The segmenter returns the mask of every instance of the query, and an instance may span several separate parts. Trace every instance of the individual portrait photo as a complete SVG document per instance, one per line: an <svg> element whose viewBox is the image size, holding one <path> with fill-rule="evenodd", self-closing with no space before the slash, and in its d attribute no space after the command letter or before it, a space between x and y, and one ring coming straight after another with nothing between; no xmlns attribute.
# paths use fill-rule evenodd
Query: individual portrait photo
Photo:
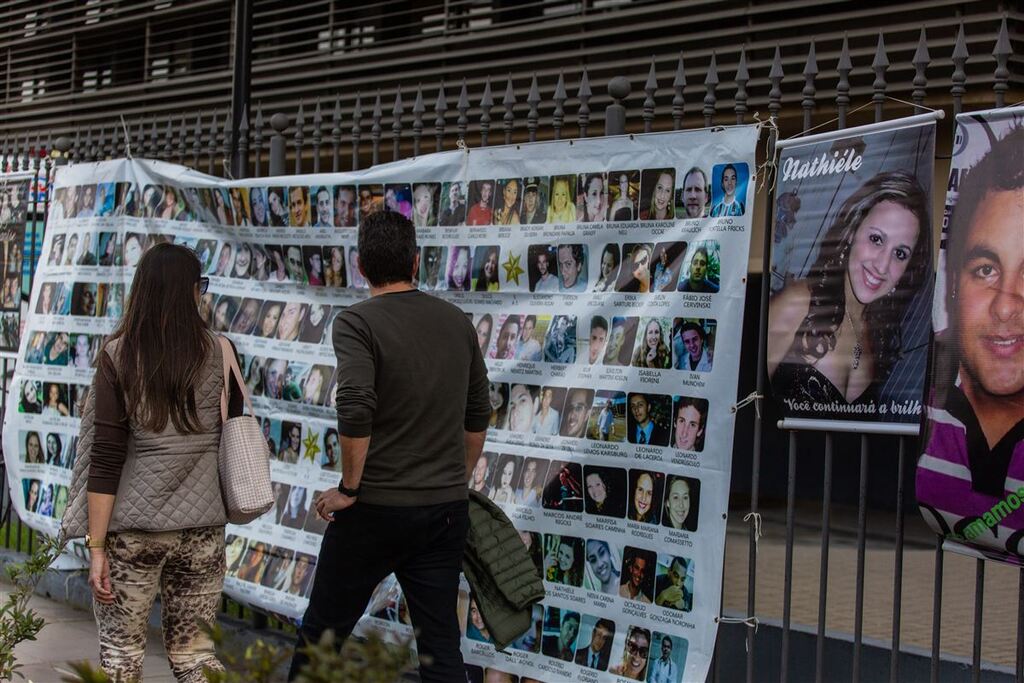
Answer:
<svg viewBox="0 0 1024 683"><path fill-rule="evenodd" d="M446 272L447 290L452 291L469 291L471 283L472 262L470 246L451 246Z"/></svg>
<svg viewBox="0 0 1024 683"><path fill-rule="evenodd" d="M419 274L420 288L426 291L445 290L447 283L446 278L447 246L424 246L421 254Z"/></svg>
<svg viewBox="0 0 1024 683"><path fill-rule="evenodd" d="M71 416L81 418L91 389L91 385L79 384L72 384L70 387L72 393L71 398ZM69 448L69 460L73 460L76 453L74 448Z"/></svg>
<svg viewBox="0 0 1024 683"><path fill-rule="evenodd" d="M69 355L69 347L70 343L68 333L64 332L54 332L48 334L43 353L43 364L48 365L64 366L68 365Z"/></svg>
<svg viewBox="0 0 1024 683"><path fill-rule="evenodd" d="M522 204L519 219L521 225L530 225L543 224L546 220L549 200L548 177L537 177L531 176L523 179L523 185Z"/></svg>
<svg viewBox="0 0 1024 683"><path fill-rule="evenodd" d="M265 417L260 420L261 431L267 443L269 451L272 455L276 455L278 451L278 444L280 443L281 425L281 421Z"/></svg>
<svg viewBox="0 0 1024 683"><path fill-rule="evenodd" d="M641 181L641 174L639 170L623 170L621 171L612 171L607 174L608 182L609 206L608 221L627 222L639 220L639 200Z"/></svg>
<svg viewBox="0 0 1024 683"><path fill-rule="evenodd" d="M337 429L333 427L329 427L324 430L322 439L323 441L322 450L319 456L318 464L322 469L340 472L341 466L341 451L339 434Z"/></svg>
<svg viewBox="0 0 1024 683"><path fill-rule="evenodd" d="M133 268L137 266L139 261L144 253L151 245L151 240L150 236L143 234L130 232L125 234L123 249L123 260L124 266Z"/></svg>
<svg viewBox="0 0 1024 683"><path fill-rule="evenodd" d="M493 316L489 313L486 313L477 315L474 325L477 337L477 341L482 355L486 357L489 350L494 327Z"/></svg>
<svg viewBox="0 0 1024 683"><path fill-rule="evenodd" d="M675 216L674 204L675 182L675 170L670 168L646 169L641 172L641 202L640 219L645 221L664 220L673 220Z"/></svg>
<svg viewBox="0 0 1024 683"><path fill-rule="evenodd" d="M52 239L51 246L47 259L47 266L59 267L63 264L66 235L62 234L55 234Z"/></svg>
<svg viewBox="0 0 1024 683"><path fill-rule="evenodd" d="M310 187L309 196L311 199L313 210L313 227L322 228L333 228L335 223L334 214L334 198L329 186L318 185Z"/></svg>
<svg viewBox="0 0 1024 683"><path fill-rule="evenodd" d="M668 427L671 411L672 401L670 396L640 393L630 393L628 397L628 404L627 437L630 443L642 445L668 446L670 431Z"/></svg>
<svg viewBox="0 0 1024 683"><path fill-rule="evenodd" d="M470 599L469 603L465 633L465 637L473 641L491 643L492 639L480 611L474 594Z"/></svg>
<svg viewBox="0 0 1024 683"><path fill-rule="evenodd" d="M601 315L595 315L590 320L590 326L588 338L587 357L587 364L594 365L603 361L606 352L609 335L609 324L607 318Z"/></svg>
<svg viewBox="0 0 1024 683"><path fill-rule="evenodd" d="M213 310L214 304L218 296L210 291L201 296L199 301L198 310L200 316L207 326L212 326L213 322Z"/></svg>
<svg viewBox="0 0 1024 683"><path fill-rule="evenodd" d="M333 218L335 227L357 227L357 189L355 185L338 185L333 188Z"/></svg>
<svg viewBox="0 0 1024 683"><path fill-rule="evenodd" d="M552 245L530 245L527 250L527 273L529 281L530 292L546 293L559 291L559 283L557 259L557 248Z"/></svg>
<svg viewBox="0 0 1024 683"><path fill-rule="evenodd" d="M586 562L585 566L584 587L590 590L609 595L617 595L621 582L622 571L621 567L622 553L620 548L604 539L588 539L585 544Z"/></svg>
<svg viewBox="0 0 1024 683"><path fill-rule="evenodd" d="M440 198L440 210L438 224L442 226L459 226L466 224L467 202L468 187L466 183L461 181L442 182Z"/></svg>
<svg viewBox="0 0 1024 683"><path fill-rule="evenodd" d="M143 218L158 218L163 201L163 187L155 184L147 184L143 186L142 195L142 203L141 208Z"/></svg>
<svg viewBox="0 0 1024 683"><path fill-rule="evenodd" d="M594 390L583 388L570 388L566 392L559 434L564 437L573 438L582 438L586 436L589 414L594 401Z"/></svg>
<svg viewBox="0 0 1024 683"><path fill-rule="evenodd" d="M340 288L347 286L345 256L345 251L344 246L338 245L332 246L322 246L323 285L327 287Z"/></svg>
<svg viewBox="0 0 1024 683"><path fill-rule="evenodd" d="M244 242L235 243L235 250L232 267L230 268L228 276L237 279L250 279L254 263L252 246Z"/></svg>
<svg viewBox="0 0 1024 683"><path fill-rule="evenodd" d="M316 501L317 496L324 491L315 491L308 498L310 505L303 528L306 532L319 535L323 535L326 530L328 522L320 518L312 506L312 501Z"/></svg>
<svg viewBox="0 0 1024 683"><path fill-rule="evenodd" d="M629 366L638 330L639 320L636 316L614 316L611 322L611 328L608 332L608 338L604 358L604 364L610 366Z"/></svg>
<svg viewBox="0 0 1024 683"><path fill-rule="evenodd" d="M629 472L629 496L627 514L627 518L633 521L651 524L658 524L660 515L665 483L663 473L632 468Z"/></svg>
<svg viewBox="0 0 1024 683"><path fill-rule="evenodd" d="M361 221L373 213L384 210L384 192L385 188L383 184L358 185L359 211L359 220Z"/></svg>
<svg viewBox="0 0 1024 683"><path fill-rule="evenodd" d="M575 362L577 337L575 316L557 315L552 318L544 340L544 361L551 363L570 364Z"/></svg>
<svg viewBox="0 0 1024 683"><path fill-rule="evenodd" d="M210 271L216 251L218 242L212 239L199 239L196 243L194 250L198 259L199 259L201 272L206 273Z"/></svg>
<svg viewBox="0 0 1024 683"><path fill-rule="evenodd" d="M40 490L42 486L41 480L24 478L22 479L23 495L26 510L29 512L37 512L40 498Z"/></svg>
<svg viewBox="0 0 1024 683"><path fill-rule="evenodd" d="M216 302L213 309L213 322L212 329L216 332L229 332L231 324L238 312L240 301L240 297L226 295L222 295Z"/></svg>
<svg viewBox="0 0 1024 683"><path fill-rule="evenodd" d="M209 274L212 276L225 277L229 277L233 269L235 248L234 244L225 240L217 251L216 260Z"/></svg>
<svg viewBox="0 0 1024 683"><path fill-rule="evenodd" d="M536 385L530 385L518 383L511 383L509 387L509 401L505 426L506 430L514 432L529 434L534 433L534 416L539 403L539 397L540 387Z"/></svg>
<svg viewBox="0 0 1024 683"><path fill-rule="evenodd" d="M693 166L686 171L679 186L676 190L675 201L675 217L679 219L692 219L707 216L710 208L711 188L710 179L706 171L698 166Z"/></svg>
<svg viewBox="0 0 1024 683"><path fill-rule="evenodd" d="M277 523L288 528L301 529L305 521L307 511L307 503L306 499L307 489L302 486L295 485L287 488L287 494L282 508L280 500L279 502Z"/></svg>
<svg viewBox="0 0 1024 683"><path fill-rule="evenodd" d="M294 567L292 571L291 580L287 589L288 593L302 597L308 596L311 586L316 564L316 557L307 553L295 552Z"/></svg>
<svg viewBox="0 0 1024 683"><path fill-rule="evenodd" d="M480 226L491 225L493 221L495 180L470 180L468 192L466 220L466 225L473 226Z"/></svg>
<svg viewBox="0 0 1024 683"><path fill-rule="evenodd" d="M584 547L583 540L577 537L555 534L544 534L544 579L552 583L578 587L582 586L584 567Z"/></svg>
<svg viewBox="0 0 1024 683"><path fill-rule="evenodd" d="M720 254L720 247L717 240L690 243L681 272L677 291L700 293L715 293L719 291L721 273Z"/></svg>
<svg viewBox="0 0 1024 683"><path fill-rule="evenodd" d="M298 462L301 449L301 441L302 427L301 423L289 421L281 421L281 441L276 455L279 460L293 464Z"/></svg>
<svg viewBox="0 0 1024 683"><path fill-rule="evenodd" d="M284 251L282 245L270 244L263 244L260 249L254 252L256 271L253 279L278 283L288 282L289 277L285 262ZM265 270L267 279L261 280Z"/></svg>
<svg viewBox="0 0 1024 683"><path fill-rule="evenodd" d="M289 223L287 188L278 186L266 188L269 213L269 225L272 227L287 227ZM214 193L215 198L218 193Z"/></svg>
<svg viewBox="0 0 1024 683"><path fill-rule="evenodd" d="M623 247L622 265L619 270L619 274L616 288L618 292L647 293L651 291L652 283L652 268L654 252L654 243L625 243Z"/></svg>
<svg viewBox="0 0 1024 683"><path fill-rule="evenodd" d="M587 426L587 437L593 440L613 442L625 442L627 427L626 413L627 409L627 398L624 392L608 390L597 390L594 395Z"/></svg>
<svg viewBox="0 0 1024 683"><path fill-rule="evenodd" d="M260 584L269 563L268 544L264 542L251 539L244 553L236 573L236 578L243 581Z"/></svg>
<svg viewBox="0 0 1024 683"><path fill-rule="evenodd" d="M582 466L578 463L559 461L553 461L549 467L547 475L548 480L542 495L542 505L545 509L558 510L569 512L583 512Z"/></svg>
<svg viewBox="0 0 1024 683"><path fill-rule="evenodd" d="M669 475L666 486L664 508L662 516L662 524L667 527L678 530L693 532L697 530L699 514L700 480L694 478L686 477L679 475Z"/></svg>
<svg viewBox="0 0 1024 683"><path fill-rule="evenodd" d="M301 402L308 405L323 405L326 391L328 387L334 371L333 367L326 365L314 365L300 378Z"/></svg>
<svg viewBox="0 0 1024 683"><path fill-rule="evenodd" d="M662 242L655 246L650 267L651 268L650 291L659 292L670 292L675 291L687 245L683 242Z"/></svg>
<svg viewBox="0 0 1024 683"><path fill-rule="evenodd" d="M20 460L27 464L44 464L44 455L39 432L35 431L23 431L19 432Z"/></svg>
<svg viewBox="0 0 1024 683"><path fill-rule="evenodd" d="M96 186L90 184L78 186L78 201L75 216L78 218L90 218L95 216Z"/></svg>
<svg viewBox="0 0 1024 683"><path fill-rule="evenodd" d="M546 386L540 389L532 422L532 432L539 435L554 436L558 434L561 418L561 414L565 397L566 389L562 387Z"/></svg>
<svg viewBox="0 0 1024 683"><path fill-rule="evenodd" d="M359 269L359 255L357 246L349 246L347 262L349 279L349 287L356 289L369 289L369 284Z"/></svg>
<svg viewBox="0 0 1024 683"><path fill-rule="evenodd" d="M279 546L273 549L271 558L261 582L262 585L273 590L286 591L291 581L291 575L294 568L294 557L295 551Z"/></svg>
<svg viewBox="0 0 1024 683"><path fill-rule="evenodd" d="M63 286L59 283L51 282L44 282L40 288L40 295L36 302L35 312L38 314L47 314L52 313L56 300L56 292Z"/></svg>
<svg viewBox="0 0 1024 683"><path fill-rule="evenodd" d="M519 477L522 461L522 456L505 454L500 456L491 481L490 491L488 496L491 500L500 505L512 505L515 501L515 490L514 486Z"/></svg>
<svg viewBox="0 0 1024 683"><path fill-rule="evenodd" d="M283 245L282 248L284 259L285 272L289 281L298 284L306 284L307 280L307 276L305 267L302 246L294 245Z"/></svg>
<svg viewBox="0 0 1024 683"><path fill-rule="evenodd" d="M70 352L69 363L70 367L86 370L92 368L93 360L91 352L91 340L90 335L81 333L72 333L71 336L69 354Z"/></svg>
<svg viewBox="0 0 1024 683"><path fill-rule="evenodd" d="M263 300L251 298L246 298L241 301L237 313L231 322L230 329L231 332L244 335L252 334L260 320L260 311L263 304Z"/></svg>
<svg viewBox="0 0 1024 683"><path fill-rule="evenodd" d="M115 190L116 195L115 200L114 216L136 216L138 208L137 205L137 187L134 183L128 182L117 182Z"/></svg>
<svg viewBox="0 0 1024 683"><path fill-rule="evenodd" d="M77 209L78 193L78 188L75 186L56 188L54 191L54 199L50 209L52 219L56 221L74 218Z"/></svg>
<svg viewBox="0 0 1024 683"><path fill-rule="evenodd" d="M509 178L496 180L497 186L496 190L497 198L496 207L493 214L493 225L517 225L521 223L520 217L523 195L523 186L521 178Z"/></svg>
<svg viewBox="0 0 1024 683"><path fill-rule="evenodd" d="M291 227L307 227L311 225L310 214L310 201L309 188L305 186L290 186L288 189L288 203L289 223Z"/></svg>
<svg viewBox="0 0 1024 683"><path fill-rule="evenodd" d="M607 618L584 615L581 623L575 658L576 664L592 669L602 671L607 670L610 662L612 646L615 634L615 625L613 621ZM673 679L673 683L677 683L678 679ZM660 679L651 679L655 681Z"/></svg>
<svg viewBox="0 0 1024 683"><path fill-rule="evenodd" d="M688 643L686 639L656 631L652 635L650 658L648 668L648 681L663 681L674 683L681 681L685 669L686 657L688 650Z"/></svg>
<svg viewBox="0 0 1024 683"><path fill-rule="evenodd" d="M101 317L114 318L120 318L123 312L124 294L125 285L121 283L112 284L106 283L100 283L98 290L98 296L100 305L99 314Z"/></svg>
<svg viewBox="0 0 1024 683"><path fill-rule="evenodd" d="M411 220L412 216L412 193L410 185L406 183L399 183L397 184L386 184L384 191L384 210L389 212L398 213Z"/></svg>
<svg viewBox="0 0 1024 683"><path fill-rule="evenodd" d="M714 217L725 217L742 216L745 212L745 199L747 192L747 186L749 179L749 170L746 163L729 163L714 166L712 173L712 204L709 216Z"/></svg>
<svg viewBox="0 0 1024 683"><path fill-rule="evenodd" d="M234 205L228 188L211 188L213 199L214 214L217 222L223 225L236 225L236 220L234 209Z"/></svg>
<svg viewBox="0 0 1024 683"><path fill-rule="evenodd" d="M602 222L606 220L608 209L608 197L607 174L603 173L579 174L575 200L576 208L576 222Z"/></svg>
<svg viewBox="0 0 1024 683"><path fill-rule="evenodd" d="M516 343L515 356L517 360L532 362L539 362L543 360L545 339L550 328L552 317L548 315L536 315L530 314L521 316L519 335Z"/></svg>
<svg viewBox="0 0 1024 683"><path fill-rule="evenodd" d="M284 387L288 365L287 361L283 359L267 359L264 374L264 397L271 399L281 399Z"/></svg>
<svg viewBox="0 0 1024 683"><path fill-rule="evenodd" d="M97 310L97 297L98 287L96 283L83 283L79 282L74 284L72 289L71 306L71 315L76 316L85 316L92 317L96 316Z"/></svg>
<svg viewBox="0 0 1024 683"><path fill-rule="evenodd" d="M496 292L500 289L499 268L500 247L495 245L477 247L472 261L474 268L471 290L478 291Z"/></svg>
<svg viewBox="0 0 1024 683"><path fill-rule="evenodd" d="M686 451L699 452L703 451L709 404L708 399L683 396L676 396L674 400L673 417L672 447Z"/></svg>
<svg viewBox="0 0 1024 683"><path fill-rule="evenodd" d="M325 304L319 303L313 303L308 305L304 313L301 323L298 337L298 341L306 343L319 344L323 338L330 311L330 307Z"/></svg>
<svg viewBox="0 0 1024 683"><path fill-rule="evenodd" d="M286 401L293 402L300 402L302 397L302 391L301 380L309 370L311 366L310 364L296 361L289 361L284 375L281 398Z"/></svg>
<svg viewBox="0 0 1024 683"><path fill-rule="evenodd" d="M497 465L497 461L499 457L497 453L484 451L478 458L470 475L468 486L470 490L476 491L486 496L490 495L490 487L489 482Z"/></svg>
<svg viewBox="0 0 1024 683"><path fill-rule="evenodd" d="M623 558L623 569L619 589L620 597L648 604L652 603L655 584L657 557L655 552L628 546L624 549Z"/></svg>
<svg viewBox="0 0 1024 683"><path fill-rule="evenodd" d="M579 633L581 618L578 612L563 609L556 607L546 607L541 645L542 654L571 663L574 658L576 644Z"/></svg>
<svg viewBox="0 0 1024 683"><path fill-rule="evenodd" d="M257 227L266 227L269 222L269 215L267 197L267 190L263 187L252 187L248 188L249 204L249 214L253 225Z"/></svg>
<svg viewBox="0 0 1024 683"><path fill-rule="evenodd" d="M670 369L672 365L672 352L669 345L669 340L672 320L668 318L644 317L640 318L636 343L632 356L631 365L635 367L650 369Z"/></svg>
<svg viewBox="0 0 1024 683"><path fill-rule="evenodd" d="M161 201L157 209L155 217L164 220L188 221L190 217L189 212L184 197L177 188L171 185L164 185L162 189Z"/></svg>
<svg viewBox="0 0 1024 683"><path fill-rule="evenodd" d="M537 569L539 575L543 575L543 557L544 553L543 542L543 537L541 533L522 529L517 530L520 539L524 545L531 561Z"/></svg>
<svg viewBox="0 0 1024 683"><path fill-rule="evenodd" d="M625 516L627 493L627 474L625 469L609 467L587 465L584 470L585 511L589 514L620 518Z"/></svg>
<svg viewBox="0 0 1024 683"><path fill-rule="evenodd" d="M434 227L438 225L439 211L439 203L441 188L441 183L413 183L412 188L412 211L411 220L416 228Z"/></svg>
<svg viewBox="0 0 1024 683"><path fill-rule="evenodd" d="M98 183L97 188L95 207L95 215L99 217L104 217L113 215L115 207L116 195L116 187L114 182L107 183Z"/></svg>
<svg viewBox="0 0 1024 683"><path fill-rule="evenodd" d="M559 281L559 291L566 293L582 293L587 291L588 276L587 245L581 244L559 244L556 253Z"/></svg>
<svg viewBox="0 0 1024 683"><path fill-rule="evenodd" d="M325 276L322 246L313 245L311 246L304 246L302 249L306 278L309 286L325 286Z"/></svg>
<svg viewBox="0 0 1024 683"><path fill-rule="evenodd" d="M66 443L71 442L67 436L56 432L50 432L46 436L45 464L51 465L56 467L67 468L67 462Z"/></svg>
<svg viewBox="0 0 1024 683"><path fill-rule="evenodd" d="M28 332L28 342L25 353L25 362L32 364L42 364L44 361L44 356L47 338L47 333L43 331Z"/></svg>
<svg viewBox="0 0 1024 683"><path fill-rule="evenodd" d="M73 233L69 236L66 244L65 257L65 265L97 266L96 243L97 235L89 231L83 231L80 233Z"/></svg>
<svg viewBox="0 0 1024 683"><path fill-rule="evenodd" d="M517 483L515 498L515 504L537 507L541 505L543 490L548 468L550 463L543 458L531 457L524 460L520 479Z"/></svg>
<svg viewBox="0 0 1024 683"><path fill-rule="evenodd" d="M197 188L199 205L195 209L200 222L213 224L220 223L216 211L216 201L212 198L216 188L204 187Z"/></svg>
<svg viewBox="0 0 1024 683"><path fill-rule="evenodd" d="M595 282L592 291L597 292L608 292L615 291L619 275L621 260L621 254L619 245L615 243L608 243L603 248L600 255L598 277Z"/></svg>
<svg viewBox="0 0 1024 683"><path fill-rule="evenodd" d="M561 224L576 223L576 210L575 197L577 180L575 175L551 176L550 187L550 197L547 215L547 224Z"/></svg>
<svg viewBox="0 0 1024 683"><path fill-rule="evenodd" d="M100 232L98 239L98 265L106 267L117 266L121 265L122 261L122 257L118 235L116 232Z"/></svg>
<svg viewBox="0 0 1024 683"><path fill-rule="evenodd" d="M693 561L689 559L661 553L658 558L657 576L654 601L656 605L679 611L689 612L692 608L694 583L693 570Z"/></svg>
<svg viewBox="0 0 1024 683"><path fill-rule="evenodd" d="M673 321L672 343L674 359L673 368L695 372L710 372L713 366L714 346L717 327L717 322L712 319L699 319L677 318Z"/></svg>

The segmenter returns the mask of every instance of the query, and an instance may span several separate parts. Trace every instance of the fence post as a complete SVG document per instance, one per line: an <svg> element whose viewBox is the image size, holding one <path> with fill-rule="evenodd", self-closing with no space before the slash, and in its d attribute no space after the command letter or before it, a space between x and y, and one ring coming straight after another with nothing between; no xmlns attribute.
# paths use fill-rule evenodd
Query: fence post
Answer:
<svg viewBox="0 0 1024 683"><path fill-rule="evenodd" d="M240 149L240 133L243 119L247 119L251 94L252 38L253 26L253 0L235 0L235 14L232 87L230 121L226 127L230 132L230 145L226 156L230 166L230 175L237 178L245 176L248 163L247 154Z"/></svg>
<svg viewBox="0 0 1024 683"><path fill-rule="evenodd" d="M284 136L284 132L287 128L289 124L289 118L283 113L277 113L272 116L270 122L271 126L274 131L270 141L269 174L271 177L285 175L286 147L286 140Z"/></svg>
<svg viewBox="0 0 1024 683"><path fill-rule="evenodd" d="M608 92L614 101L605 108L605 136L625 134L626 112L625 106L620 102L627 98L631 91L631 85L628 79L622 76L616 76L609 81Z"/></svg>
<svg viewBox="0 0 1024 683"><path fill-rule="evenodd" d="M54 150L59 153L54 157L54 166L62 166L67 165L69 153L72 147L72 140L64 135L56 139L53 145Z"/></svg>

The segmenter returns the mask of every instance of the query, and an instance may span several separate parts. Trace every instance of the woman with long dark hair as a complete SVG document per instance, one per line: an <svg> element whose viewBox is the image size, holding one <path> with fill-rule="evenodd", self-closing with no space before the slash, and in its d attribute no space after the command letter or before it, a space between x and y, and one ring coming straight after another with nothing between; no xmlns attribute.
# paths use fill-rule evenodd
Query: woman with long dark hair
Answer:
<svg viewBox="0 0 1024 683"><path fill-rule="evenodd" d="M225 568L225 514L217 467L224 403L228 417L241 416L245 392L232 375L229 391L225 392L225 369L238 358L229 340L213 334L197 309L208 284L195 253L187 247L165 243L150 248L139 263L123 318L100 352L78 443L83 453L73 479L71 500L64 518L70 533L87 520L86 544L91 556L89 583L93 591L102 669L118 681L140 679L144 652L135 645L145 639L146 619L157 593L161 594L165 645L176 680L195 683L205 680L205 669L222 670L212 643L198 622L213 623L219 606Z"/></svg>
<svg viewBox="0 0 1024 683"><path fill-rule="evenodd" d="M769 351L768 368L775 394L786 398L850 404L874 402L881 385L903 353L902 320L910 301L929 280L931 259L930 221L927 197L916 178L907 172L897 171L876 174L846 200L823 239L815 262L806 279L790 283L771 300L769 334L792 337L792 342Z"/></svg>

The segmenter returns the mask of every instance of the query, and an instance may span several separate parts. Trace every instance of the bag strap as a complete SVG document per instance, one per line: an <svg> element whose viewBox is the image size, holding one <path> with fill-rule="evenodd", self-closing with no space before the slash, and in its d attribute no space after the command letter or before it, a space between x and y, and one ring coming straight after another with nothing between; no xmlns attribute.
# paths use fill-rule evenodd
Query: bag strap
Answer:
<svg viewBox="0 0 1024 683"><path fill-rule="evenodd" d="M221 335L216 335L222 351L224 385L220 399L222 423L226 423L228 416L229 395L230 387L230 375L234 375L240 388L245 404L248 408L250 415L256 415L233 350L227 338Z"/></svg>

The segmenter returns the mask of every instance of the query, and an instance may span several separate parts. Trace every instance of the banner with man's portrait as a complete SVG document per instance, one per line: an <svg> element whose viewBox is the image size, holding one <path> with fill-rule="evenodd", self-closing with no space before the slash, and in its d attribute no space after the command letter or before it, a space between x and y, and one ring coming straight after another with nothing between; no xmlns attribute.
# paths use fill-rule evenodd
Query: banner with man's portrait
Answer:
<svg viewBox="0 0 1024 683"><path fill-rule="evenodd" d="M1024 109L1020 107L958 115L946 200L933 310L934 332L928 388L923 395L926 408L924 436L916 476L916 497L924 518L935 531L946 538L946 546L979 557L1004 561L1019 566L1024 564L1024 408Z"/></svg>
<svg viewBox="0 0 1024 683"><path fill-rule="evenodd" d="M767 365L774 405L783 419L803 421L802 428L826 428L836 421L870 423L918 423L921 410L921 387L926 367L932 285L931 193L935 126L933 117L916 117L910 120L888 122L883 130L873 125L786 142L780 156L770 276L770 299Z"/></svg>
<svg viewBox="0 0 1024 683"><path fill-rule="evenodd" d="M415 223L420 250L419 287L460 306L472 321L489 368L492 413L487 445L468 483L504 508L544 578L548 596L534 611L534 624L505 652L496 652L467 584L459 608L470 680L481 680L486 669L537 680L702 680L711 662L719 613L738 369L759 128L747 127L446 152L360 171L229 182L156 161L125 160L79 165L59 170L29 318L3 431L9 483L19 515L35 527L53 533L66 507L81 409L103 341L119 322L136 264L149 246L167 240L193 248L212 282L199 307L212 329L230 336L242 357L242 371L271 450L276 507L246 527L228 526L226 591L240 601L294 620L302 617L325 524L310 507L315 494L339 483L341 454L335 406L335 356L330 341L333 316L369 293L358 269L357 226L370 211L399 211ZM410 636L408 609L392 576L376 590L363 623Z"/></svg>
<svg viewBox="0 0 1024 683"><path fill-rule="evenodd" d="M21 174L0 175L0 284L0 351L17 351L20 340L22 305L24 244L32 181L32 177Z"/></svg>

